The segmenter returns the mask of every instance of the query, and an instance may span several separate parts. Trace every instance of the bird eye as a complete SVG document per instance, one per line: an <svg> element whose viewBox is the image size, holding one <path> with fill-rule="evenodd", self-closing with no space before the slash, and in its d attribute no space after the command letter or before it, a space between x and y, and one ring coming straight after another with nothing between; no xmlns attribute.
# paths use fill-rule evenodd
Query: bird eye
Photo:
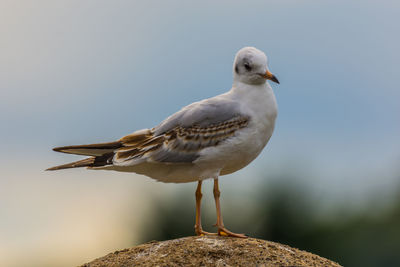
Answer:
<svg viewBox="0 0 400 267"><path fill-rule="evenodd" d="M251 67L250 63L246 62L245 61L244 66L247 71L251 71L252 67Z"/></svg>

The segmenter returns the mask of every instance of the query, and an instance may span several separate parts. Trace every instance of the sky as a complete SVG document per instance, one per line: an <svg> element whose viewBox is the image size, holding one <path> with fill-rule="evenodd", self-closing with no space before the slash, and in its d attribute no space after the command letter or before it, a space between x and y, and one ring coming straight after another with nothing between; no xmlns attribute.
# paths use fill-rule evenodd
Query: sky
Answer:
<svg viewBox="0 0 400 267"><path fill-rule="evenodd" d="M149 202L153 195L168 195L173 186L160 184L134 175L74 170L50 174L42 171L48 167L75 160L74 156L57 154L50 149L57 146L111 141L136 130L155 126L166 117L187 104L228 91L232 83L232 64L235 53L244 46L254 46L266 52L270 69L282 84L272 85L278 101L279 111L275 132L266 149L255 162L230 178L237 186L250 183L241 176L255 175L253 186L266 173L278 173L302 170L312 174L307 179L321 192L334 192L333 197L369 194L375 190L389 191L397 181L400 156L400 92L398 84L400 52L400 4L396 1L297 1L201 1L15 1L5 0L0 3L0 137L2 148L0 178L0 206L3 211L0 234L8 237L0 247L7 248L8 255L14 255L23 240L28 251L39 241L44 252L54 242L63 239L58 237L44 241L39 236L53 228L55 234L64 231L59 215L84 216L75 214L76 204L102 203L102 195L109 193L107 205L126 207L114 213L123 214L133 206L121 205L144 190L151 195L140 196ZM98 211L97 221L104 221L105 227L90 235L85 227L71 221L72 225L87 234L86 248L90 247L93 254L86 253L87 257L109 251L112 245L95 249L92 236L122 222L106 220L111 214ZM68 247L74 248L79 241L71 236ZM128 241L119 238L114 244L123 247ZM128 215L124 230L135 220ZM6 245L9 240L15 240L15 246ZM194 191L194 185L181 188ZM111 232L101 240L110 240ZM137 213L147 211L137 206ZM16 258L7 256L8 264ZM85 221L90 225L90 213ZM79 265L81 258L71 263ZM225 181L227 187L235 185ZM43 230L39 222L45 222ZM131 235L136 236L132 226ZM24 221L27 225L15 223Z"/></svg>

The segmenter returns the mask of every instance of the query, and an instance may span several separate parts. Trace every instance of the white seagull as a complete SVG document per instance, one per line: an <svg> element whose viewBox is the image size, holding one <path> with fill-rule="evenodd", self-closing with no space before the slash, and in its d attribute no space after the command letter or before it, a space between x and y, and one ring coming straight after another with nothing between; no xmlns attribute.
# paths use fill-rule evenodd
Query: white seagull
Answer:
<svg viewBox="0 0 400 267"><path fill-rule="evenodd" d="M270 80L279 84L278 79L270 72L267 66L267 57L263 52L253 47L245 47L238 51L235 58L233 68L233 84L231 89L226 93L188 105L166 119L154 128L138 130L114 142L95 144L58 147L52 150L59 152L89 156L85 159L71 163L50 168L47 170L57 170L70 168L85 167L96 170L112 170L126 172L132 172L145 175L162 182L173 183L198 182L196 193L196 210L195 231L197 235L203 235L214 234L203 231L201 224L201 191L202 181L210 178L214 179L214 194L217 216L218 235L246 238L246 235L233 233L224 227L219 200L220 193L218 183L218 177L232 173L241 169L255 159L266 145L272 135L277 114L277 104L272 88L266 81Z"/></svg>

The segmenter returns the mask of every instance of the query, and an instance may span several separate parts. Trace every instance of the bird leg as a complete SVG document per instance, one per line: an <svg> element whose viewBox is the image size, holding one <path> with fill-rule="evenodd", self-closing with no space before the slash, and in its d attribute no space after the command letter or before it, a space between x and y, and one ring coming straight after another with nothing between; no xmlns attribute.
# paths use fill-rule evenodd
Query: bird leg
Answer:
<svg viewBox="0 0 400 267"><path fill-rule="evenodd" d="M195 193L196 199L196 214L195 231L196 235L200 236L205 235L216 235L215 233L211 233L204 231L203 231L201 223L201 203L202 195L201 190L202 180L198 181L198 185Z"/></svg>
<svg viewBox="0 0 400 267"><path fill-rule="evenodd" d="M242 238L247 238L247 236L243 234L240 234L234 233L226 229L223 223L223 220L220 206L220 202L219 200L220 194L218 182L218 178L214 178L214 188L213 190L216 207L217 217L217 221L216 225L218 228L218 235L223 236L235 237Z"/></svg>

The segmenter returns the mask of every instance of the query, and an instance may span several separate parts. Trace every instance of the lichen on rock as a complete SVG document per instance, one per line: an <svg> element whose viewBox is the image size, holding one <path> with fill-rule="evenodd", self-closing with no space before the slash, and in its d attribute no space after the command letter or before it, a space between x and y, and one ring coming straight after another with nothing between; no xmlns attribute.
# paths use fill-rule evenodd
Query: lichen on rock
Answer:
<svg viewBox="0 0 400 267"><path fill-rule="evenodd" d="M130 266L228 266L301 266L340 266L339 264L311 253L306 252L277 243L253 238L244 239L215 236L207 236L197 237L188 237L165 241L154 241L130 248L114 252L81 266L84 267L90 267L111 266L115 267Z"/></svg>

